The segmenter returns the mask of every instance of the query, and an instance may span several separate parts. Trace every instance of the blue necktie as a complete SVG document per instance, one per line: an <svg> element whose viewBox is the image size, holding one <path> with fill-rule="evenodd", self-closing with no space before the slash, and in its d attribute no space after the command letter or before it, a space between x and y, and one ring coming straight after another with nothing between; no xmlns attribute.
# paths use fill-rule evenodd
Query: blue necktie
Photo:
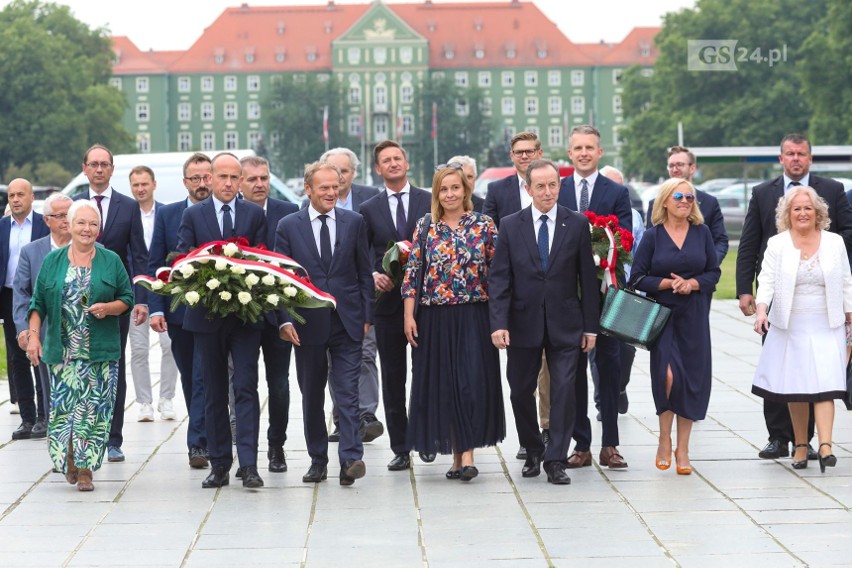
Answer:
<svg viewBox="0 0 852 568"><path fill-rule="evenodd" d="M582 213L586 212L589 208L589 192L587 179L583 178L581 182L581 188L579 208L579 212Z"/></svg>
<svg viewBox="0 0 852 568"><path fill-rule="evenodd" d="M548 267L549 249L549 233L547 223L548 218L547 215L541 215L540 220L542 221L538 231L538 247L541 265L543 272L546 272Z"/></svg>
<svg viewBox="0 0 852 568"><path fill-rule="evenodd" d="M228 239L234 236L233 226L233 222L230 214L231 208L229 204L223 204L221 209L223 213L223 217L222 232L223 239Z"/></svg>

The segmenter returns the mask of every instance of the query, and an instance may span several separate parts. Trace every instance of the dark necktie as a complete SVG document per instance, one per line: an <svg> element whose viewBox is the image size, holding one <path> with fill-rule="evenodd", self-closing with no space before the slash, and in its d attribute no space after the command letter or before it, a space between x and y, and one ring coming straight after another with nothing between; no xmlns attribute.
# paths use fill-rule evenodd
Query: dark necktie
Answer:
<svg viewBox="0 0 852 568"><path fill-rule="evenodd" d="M803 185L800 183L802 182L797 181L791 181L787 189L787 191L791 190L794 187Z"/></svg>
<svg viewBox="0 0 852 568"><path fill-rule="evenodd" d="M403 202L402 201L403 192L399 192L393 195L397 199L396 214L396 227L399 240L406 240L406 219Z"/></svg>
<svg viewBox="0 0 852 568"><path fill-rule="evenodd" d="M331 262L332 256L330 233L327 223L328 215L323 214L319 216L319 218L322 224L320 231L320 254L323 266L326 272L329 270Z"/></svg>
<svg viewBox="0 0 852 568"><path fill-rule="evenodd" d="M543 272L546 272L548 267L549 249L549 232L547 224L548 219L547 215L542 214L540 218L541 224L538 231L538 247L541 265Z"/></svg>
<svg viewBox="0 0 852 568"><path fill-rule="evenodd" d="M97 195L92 198L96 201L96 204L100 215L100 219L99 238L103 232L105 218L104 220L104 214L102 206L102 200L106 197L102 195Z"/></svg>
<svg viewBox="0 0 852 568"><path fill-rule="evenodd" d="M222 230L222 234L224 239L228 239L233 237L233 223L230 211L231 211L231 206L225 203L222 207L223 219Z"/></svg>
<svg viewBox="0 0 852 568"><path fill-rule="evenodd" d="M589 195L588 182L584 177L581 182L581 189L579 207L579 212L583 213L587 211L589 207Z"/></svg>

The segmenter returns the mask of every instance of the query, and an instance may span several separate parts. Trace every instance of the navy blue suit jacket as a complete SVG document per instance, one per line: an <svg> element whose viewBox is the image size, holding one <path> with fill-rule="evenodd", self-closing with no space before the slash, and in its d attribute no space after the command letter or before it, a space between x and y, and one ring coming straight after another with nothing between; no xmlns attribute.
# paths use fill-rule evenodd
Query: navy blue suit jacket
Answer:
<svg viewBox="0 0 852 568"><path fill-rule="evenodd" d="M351 197L352 211L356 212L360 212L360 206L367 201L379 193L378 189L374 187L357 184L352 184L350 191ZM303 209L307 207L310 201L307 197L303 200L300 208Z"/></svg>
<svg viewBox="0 0 852 568"><path fill-rule="evenodd" d="M156 208L154 231L149 252L148 276L155 277L157 268L168 265L166 259L171 252L177 251L178 245L178 230L180 226L182 215L188 206L187 199ZM151 292L148 297L150 314L158 312L164 313L167 323L182 326L185 314L185 306L181 305L174 313L169 310L171 299Z"/></svg>
<svg viewBox="0 0 852 568"><path fill-rule="evenodd" d="M97 240L105 247L118 255L130 278L134 274L147 274L148 268L148 250L145 243L140 209L137 200L120 193L113 188L109 202L106 221L103 231ZM147 293L144 287L138 285L134 287L136 304L146 304ZM75 200L89 199L89 193L85 192L73 198Z"/></svg>
<svg viewBox="0 0 852 568"><path fill-rule="evenodd" d="M380 190L377 195L362 204L360 212L366 222L368 243L373 252L373 271L383 273L382 266L382 259L387 249L388 242L398 240L395 222L391 215L387 192ZM410 185L409 205L407 218L406 237L413 242L415 226L418 220L431 211L431 202L432 196L430 192ZM375 311L376 315L389 315L402 310L402 300L399 286L383 294L376 300Z"/></svg>
<svg viewBox="0 0 852 568"><path fill-rule="evenodd" d="M211 196L203 201L184 210L178 232L177 252L184 253L209 241L223 240L216 215L214 202ZM255 204L244 199L233 199L232 204L235 216L234 227L234 235L245 237L252 246L260 243L267 236L266 219L262 208ZM188 331L213 333L221 327L222 320L219 318L207 319L208 311L200 306L186 309L183 327ZM262 328L261 322L252 327Z"/></svg>
<svg viewBox="0 0 852 568"><path fill-rule="evenodd" d="M615 215L619 220L619 226L632 232L632 211L628 189L604 176L599 173L596 179L589 205L589 210L599 215ZM563 178L561 185L558 203L574 211L578 210L575 190L574 175Z"/></svg>
<svg viewBox="0 0 852 568"><path fill-rule="evenodd" d="M266 215L267 231L261 242L265 246L271 251L275 244L276 232L279 222L286 216L299 210L299 206L294 203L289 202L268 197L266 207Z"/></svg>
<svg viewBox="0 0 852 568"><path fill-rule="evenodd" d="M559 205L557 210L555 231L550 251L547 272L542 270L530 206L504 218L497 241L497 246L488 281L491 331L509 330L511 347L534 348L543 345L545 325L549 340L557 347L575 346L579 348L583 333L597 333L599 317L599 297L596 268L593 260L589 225L586 217Z"/></svg>
<svg viewBox="0 0 852 568"><path fill-rule="evenodd" d="M502 218L521 210L520 189L517 172L505 178L489 183L487 187L487 194L482 209L483 213L490 216L494 221L498 228Z"/></svg>
<svg viewBox="0 0 852 568"><path fill-rule="evenodd" d="M8 215L0 219L0 287L5 285L7 274L7 268L9 257L9 243L11 230L12 216ZM32 219L31 242L48 235L50 232L40 213L32 212Z"/></svg>
<svg viewBox="0 0 852 568"><path fill-rule="evenodd" d="M367 229L363 217L357 213L335 208L336 234L333 256L328 272L323 266L312 229L308 209L304 209L283 219L279 224L276 232L275 251L288 256L301 264L305 269L315 287L334 296L337 303L337 313L347 333L353 341L363 342L365 322L372 322L372 311L374 282L367 242ZM302 310L306 324L294 323L302 345L325 345L330 337L332 312L330 308Z"/></svg>
<svg viewBox="0 0 852 568"><path fill-rule="evenodd" d="M712 235L718 263L721 265L722 261L726 255L729 248L729 239L725 228L723 215L717 198L701 190L696 190L699 208L704 218L704 222L708 227ZM646 219L646 229L652 226L652 215L655 199L652 199L649 203Z"/></svg>

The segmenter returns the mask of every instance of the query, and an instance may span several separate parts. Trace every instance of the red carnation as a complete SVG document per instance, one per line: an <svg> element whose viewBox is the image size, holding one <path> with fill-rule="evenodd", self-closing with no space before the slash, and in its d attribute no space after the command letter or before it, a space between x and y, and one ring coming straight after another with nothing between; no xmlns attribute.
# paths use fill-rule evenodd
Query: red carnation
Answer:
<svg viewBox="0 0 852 568"><path fill-rule="evenodd" d="M614 215L610 215L606 217L607 222L614 225L618 226L618 218Z"/></svg>
<svg viewBox="0 0 852 568"><path fill-rule="evenodd" d="M172 266L173 266L183 259L188 255L186 254L178 254L172 261Z"/></svg>
<svg viewBox="0 0 852 568"><path fill-rule="evenodd" d="M223 251L223 250L221 245L214 245L212 249L208 252L211 254L216 255L221 255Z"/></svg>
<svg viewBox="0 0 852 568"><path fill-rule="evenodd" d="M607 269L609 266L608 261L605 259L601 259L600 263L600 267L603 269Z"/></svg>
<svg viewBox="0 0 852 568"><path fill-rule="evenodd" d="M589 221L591 222L595 222L597 218L597 216L591 211L585 211L584 214Z"/></svg>
<svg viewBox="0 0 852 568"><path fill-rule="evenodd" d="M169 277L169 271L167 270L163 270L157 274L157 278L165 283L168 283Z"/></svg>

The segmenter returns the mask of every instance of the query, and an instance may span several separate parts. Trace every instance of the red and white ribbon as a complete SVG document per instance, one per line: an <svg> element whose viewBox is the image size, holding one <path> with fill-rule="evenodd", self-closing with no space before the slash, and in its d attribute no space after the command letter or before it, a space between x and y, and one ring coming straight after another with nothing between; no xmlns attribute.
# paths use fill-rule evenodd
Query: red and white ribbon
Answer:
<svg viewBox="0 0 852 568"><path fill-rule="evenodd" d="M618 288L616 273L617 249L613 232L609 226L605 226L604 231L609 241L609 248L606 259L607 263L607 267L603 269L603 276L601 290L604 294L608 291L610 285Z"/></svg>

